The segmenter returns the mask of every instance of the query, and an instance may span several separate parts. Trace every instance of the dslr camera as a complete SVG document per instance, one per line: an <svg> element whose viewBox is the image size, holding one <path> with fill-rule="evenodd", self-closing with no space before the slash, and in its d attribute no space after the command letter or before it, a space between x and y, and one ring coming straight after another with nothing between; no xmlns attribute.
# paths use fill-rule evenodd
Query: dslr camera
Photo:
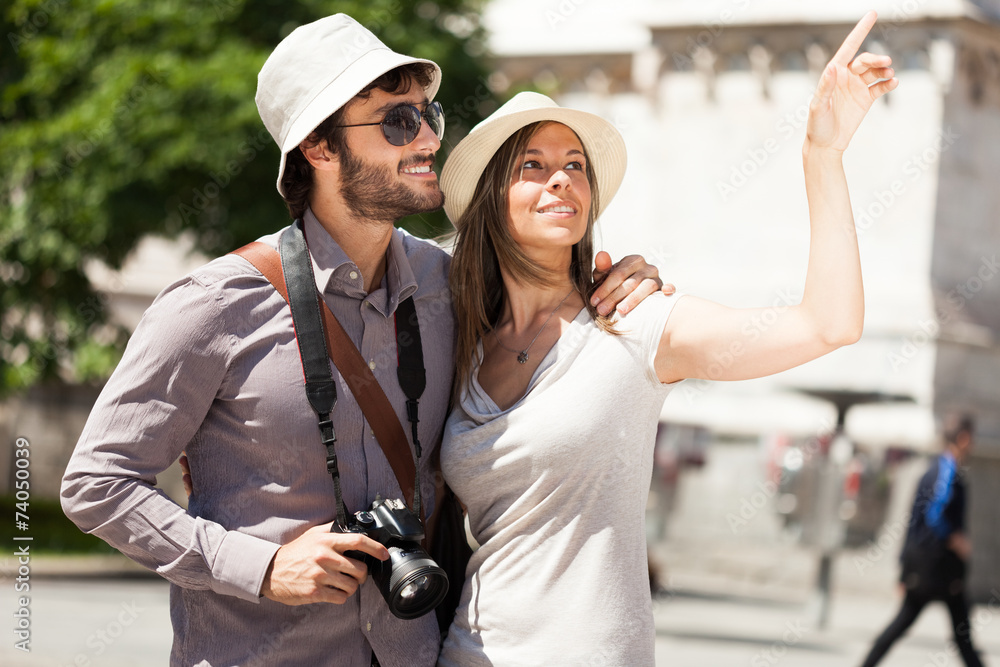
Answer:
<svg viewBox="0 0 1000 667"><path fill-rule="evenodd" d="M376 499L369 510L356 512L345 527L334 524L332 531L344 533L361 533L385 546L390 556L388 560L382 561L359 551L346 551L344 555L365 563L371 576L394 615L402 619L411 619L419 617L434 609L446 596L449 586L447 575L419 544L425 533L418 516L399 499Z"/></svg>

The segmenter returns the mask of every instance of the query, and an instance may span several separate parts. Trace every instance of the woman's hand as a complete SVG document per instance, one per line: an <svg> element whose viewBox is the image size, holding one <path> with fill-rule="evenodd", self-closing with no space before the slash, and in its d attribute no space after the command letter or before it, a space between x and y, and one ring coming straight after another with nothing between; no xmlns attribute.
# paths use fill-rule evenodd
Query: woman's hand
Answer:
<svg viewBox="0 0 1000 667"><path fill-rule="evenodd" d="M865 53L853 57L876 22L877 12L869 11L847 37L825 69L810 105L806 136L806 148L832 149L841 153L845 150L858 127L875 100L897 87L899 82L894 77L890 56Z"/></svg>
<svg viewBox="0 0 1000 667"><path fill-rule="evenodd" d="M182 453L179 459L179 464L182 471L182 480L185 491L189 499L193 493L193 483L190 471L189 462L186 453Z"/></svg>

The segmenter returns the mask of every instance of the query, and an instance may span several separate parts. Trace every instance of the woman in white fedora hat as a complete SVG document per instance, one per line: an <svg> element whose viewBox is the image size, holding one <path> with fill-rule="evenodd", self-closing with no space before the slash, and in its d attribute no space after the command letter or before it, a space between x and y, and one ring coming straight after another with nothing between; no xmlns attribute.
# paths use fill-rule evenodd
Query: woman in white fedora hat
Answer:
<svg viewBox="0 0 1000 667"><path fill-rule="evenodd" d="M440 665L653 665L654 632L647 575L643 515L650 478L655 427L663 401L675 382L686 378L747 379L783 371L857 340L862 330L864 302L856 235L841 156L873 101L896 87L889 57L866 53L852 58L876 20L872 11L860 21L823 73L811 105L803 154L812 239L804 297L755 338L743 334L745 324L762 311L730 308L693 297L653 295L624 317L599 315L590 302L593 222L617 191L625 170L625 146L615 128L597 116L561 107L538 93L521 93L480 124L454 149L442 172L445 209L458 231L450 278L458 322L456 401L445 431L440 460L446 480L467 507L472 531L480 546L470 562L459 608L442 650ZM716 362L720 351L731 352L727 365Z"/></svg>

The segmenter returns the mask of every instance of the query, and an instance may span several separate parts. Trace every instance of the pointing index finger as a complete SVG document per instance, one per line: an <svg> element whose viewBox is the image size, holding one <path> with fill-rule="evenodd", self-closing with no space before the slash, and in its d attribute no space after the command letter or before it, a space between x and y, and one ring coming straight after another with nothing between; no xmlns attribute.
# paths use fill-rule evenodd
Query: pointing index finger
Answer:
<svg viewBox="0 0 1000 667"><path fill-rule="evenodd" d="M859 22L847 37L832 59L832 62L845 67L849 65L852 59L861 46L877 19L877 15L875 11L869 11Z"/></svg>

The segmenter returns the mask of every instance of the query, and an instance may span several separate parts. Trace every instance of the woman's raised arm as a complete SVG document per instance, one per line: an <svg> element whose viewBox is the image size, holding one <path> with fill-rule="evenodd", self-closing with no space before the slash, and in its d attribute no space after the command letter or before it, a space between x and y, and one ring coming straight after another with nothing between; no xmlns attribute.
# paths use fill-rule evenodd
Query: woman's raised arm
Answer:
<svg viewBox="0 0 1000 667"><path fill-rule="evenodd" d="M865 53L853 58L877 19L875 12L869 12L855 27L824 70L810 106L803 158L811 231L809 261L802 303L782 308L735 309L692 297L681 298L667 322L656 358L657 375L664 383L686 378L725 380L750 379L786 370L858 340L863 327L864 297L855 225L841 156L874 101L897 86L889 56Z"/></svg>

